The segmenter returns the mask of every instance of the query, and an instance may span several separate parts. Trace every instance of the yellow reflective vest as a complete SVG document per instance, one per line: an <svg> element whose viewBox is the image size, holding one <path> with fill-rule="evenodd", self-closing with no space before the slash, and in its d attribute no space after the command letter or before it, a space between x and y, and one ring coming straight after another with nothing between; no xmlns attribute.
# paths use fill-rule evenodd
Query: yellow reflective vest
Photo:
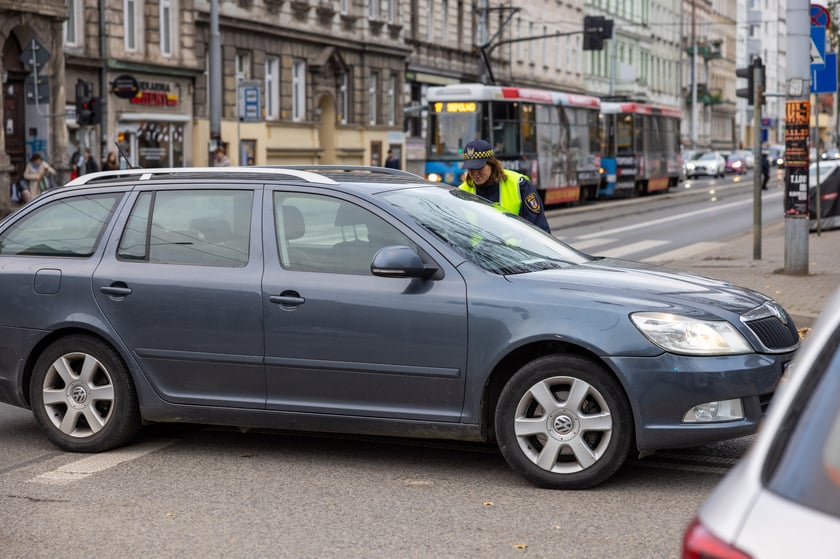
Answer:
<svg viewBox="0 0 840 559"><path fill-rule="evenodd" d="M522 203L519 186L520 178L524 178L530 182L530 180L527 176L508 170L504 170L505 176L499 186L499 201L493 204L501 211L505 211L519 216ZM475 186L471 186L465 181L459 187L459 189L475 194L476 190Z"/></svg>

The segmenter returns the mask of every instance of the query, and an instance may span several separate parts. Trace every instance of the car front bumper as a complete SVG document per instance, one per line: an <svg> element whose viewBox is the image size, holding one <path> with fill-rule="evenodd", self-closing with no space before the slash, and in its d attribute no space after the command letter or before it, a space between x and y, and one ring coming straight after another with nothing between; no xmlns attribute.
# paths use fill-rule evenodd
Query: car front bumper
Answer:
<svg viewBox="0 0 840 559"><path fill-rule="evenodd" d="M680 356L666 353L654 358L621 357L608 360L624 385L633 409L638 450L649 450L693 446L748 435L755 432L786 365L794 354L755 354L715 357ZM741 399L744 417L736 420L713 422L687 423L682 420L695 405Z"/></svg>

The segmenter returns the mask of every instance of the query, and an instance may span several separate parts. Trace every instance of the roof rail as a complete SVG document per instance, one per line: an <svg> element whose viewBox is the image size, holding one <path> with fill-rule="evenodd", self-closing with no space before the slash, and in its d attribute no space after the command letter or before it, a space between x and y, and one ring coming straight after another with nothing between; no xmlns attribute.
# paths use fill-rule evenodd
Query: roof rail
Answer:
<svg viewBox="0 0 840 559"><path fill-rule="evenodd" d="M296 165L295 164L277 167L270 166L266 168L287 168L305 171L331 173L340 172L367 172L379 174L402 175L406 175L416 177L416 175L403 170L378 166L331 165L308 164Z"/></svg>
<svg viewBox="0 0 840 559"><path fill-rule="evenodd" d="M83 175L69 182L66 186L75 186L88 184L98 180L109 178L117 178L128 179L136 176L138 180L148 180L156 176L194 174L234 175L248 175L261 174L294 177L312 183L332 185L339 184L335 181L314 172L302 168L261 166L232 166L230 167L191 167L169 168L151 168L147 169L139 168L96 172Z"/></svg>

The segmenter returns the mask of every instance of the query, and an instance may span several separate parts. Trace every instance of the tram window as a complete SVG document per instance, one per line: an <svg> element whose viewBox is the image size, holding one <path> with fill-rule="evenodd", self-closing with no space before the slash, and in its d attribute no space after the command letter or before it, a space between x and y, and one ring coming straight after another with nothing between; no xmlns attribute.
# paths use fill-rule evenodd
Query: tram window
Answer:
<svg viewBox="0 0 840 559"><path fill-rule="evenodd" d="M633 116L629 114L618 114L616 120L616 137L617 155L628 155L633 153Z"/></svg>
<svg viewBox="0 0 840 559"><path fill-rule="evenodd" d="M535 104L522 104L522 112L521 116L522 126L522 151L526 154L534 154L536 151L537 143Z"/></svg>
<svg viewBox="0 0 840 559"><path fill-rule="evenodd" d="M491 105L492 123L492 136L491 141L497 156L518 157L520 152L519 146L520 126L519 103L494 103Z"/></svg>

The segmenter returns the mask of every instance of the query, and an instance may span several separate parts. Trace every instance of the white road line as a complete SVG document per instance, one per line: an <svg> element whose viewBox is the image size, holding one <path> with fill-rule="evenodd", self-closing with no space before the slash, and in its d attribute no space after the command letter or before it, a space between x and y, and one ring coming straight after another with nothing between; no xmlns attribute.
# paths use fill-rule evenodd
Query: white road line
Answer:
<svg viewBox="0 0 840 559"><path fill-rule="evenodd" d="M656 263L665 262L682 259L689 258L696 255L722 247L726 243L709 241L704 241L682 247L674 250L649 257L642 260L643 262Z"/></svg>
<svg viewBox="0 0 840 559"><path fill-rule="evenodd" d="M605 256L615 258L621 258L625 256L669 243L669 241L663 240L647 240L604 250L597 253L594 255L601 256Z"/></svg>
<svg viewBox="0 0 840 559"><path fill-rule="evenodd" d="M617 242L621 239L615 238L596 238L578 242L564 239L560 239L574 248L585 252L592 248L616 242Z"/></svg>
<svg viewBox="0 0 840 559"><path fill-rule="evenodd" d="M613 236L617 234L641 228L646 228L655 225L684 219L688 217L710 213L718 213L722 210L727 208L748 205L752 206L753 202L752 198L721 205L716 205L706 208L655 220L645 220L636 224L598 232L580 236L579 239L586 239L600 237L606 235Z"/></svg>
<svg viewBox="0 0 840 559"><path fill-rule="evenodd" d="M175 440L164 440L137 444L132 446L90 456L62 466L54 470L43 473L36 477L28 480L28 482L52 485L63 485L72 483L127 461L133 460L173 444Z"/></svg>

